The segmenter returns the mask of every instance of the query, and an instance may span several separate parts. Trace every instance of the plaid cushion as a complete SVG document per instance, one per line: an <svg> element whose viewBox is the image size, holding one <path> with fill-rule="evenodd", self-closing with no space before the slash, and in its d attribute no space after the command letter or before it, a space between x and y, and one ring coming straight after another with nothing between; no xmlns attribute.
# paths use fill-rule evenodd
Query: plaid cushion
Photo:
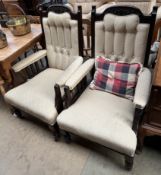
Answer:
<svg viewBox="0 0 161 175"><path fill-rule="evenodd" d="M135 63L131 63L133 64L118 62L109 60L101 56L102 57L97 57L95 61L96 73L95 71L94 79L90 85L90 88L93 89L101 90L105 91L124 97L129 99L133 99L134 94L139 72L140 72L142 66L140 65L142 64Z"/></svg>

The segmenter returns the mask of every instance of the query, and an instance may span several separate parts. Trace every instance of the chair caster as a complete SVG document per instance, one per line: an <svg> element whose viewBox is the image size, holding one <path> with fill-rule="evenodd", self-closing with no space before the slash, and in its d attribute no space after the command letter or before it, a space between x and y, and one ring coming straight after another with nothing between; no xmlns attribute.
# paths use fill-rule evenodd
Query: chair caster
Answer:
<svg viewBox="0 0 161 175"><path fill-rule="evenodd" d="M66 143L70 144L71 142L71 137L69 133L67 132L65 132L64 138Z"/></svg>
<svg viewBox="0 0 161 175"><path fill-rule="evenodd" d="M131 169L132 171L133 165L134 157L126 156L125 157L125 166L126 170L130 171Z"/></svg>
<svg viewBox="0 0 161 175"><path fill-rule="evenodd" d="M136 154L141 154L143 150L144 138L145 137L139 137L137 146L136 150Z"/></svg>
<svg viewBox="0 0 161 175"><path fill-rule="evenodd" d="M136 149L136 152L134 152L138 155L142 153L142 149Z"/></svg>
<svg viewBox="0 0 161 175"><path fill-rule="evenodd" d="M60 138L60 134L58 133L54 133L54 138L55 142L58 142Z"/></svg>
<svg viewBox="0 0 161 175"><path fill-rule="evenodd" d="M24 119L24 118L21 111L19 109L15 109L12 111L12 115L15 117L22 119Z"/></svg>

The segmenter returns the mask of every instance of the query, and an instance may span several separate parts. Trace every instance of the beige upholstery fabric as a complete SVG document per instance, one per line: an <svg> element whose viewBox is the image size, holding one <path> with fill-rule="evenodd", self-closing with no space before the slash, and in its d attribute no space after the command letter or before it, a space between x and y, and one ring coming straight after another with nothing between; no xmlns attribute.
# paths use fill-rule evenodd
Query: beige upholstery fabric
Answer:
<svg viewBox="0 0 161 175"><path fill-rule="evenodd" d="M104 18L104 22L96 22L95 45L95 54L96 56L100 55L104 55L104 56L116 61L137 62L143 63L144 61L146 46L148 35L149 29L149 25L145 24L139 24L139 20L138 16L134 15L124 16L118 16L110 14L107 14Z"/></svg>
<svg viewBox="0 0 161 175"><path fill-rule="evenodd" d="M152 10L153 6L155 6L157 0L68 0L68 2L67 6L70 7L70 9L76 12L79 5L82 6L82 10L83 14L89 14L91 12L92 6L97 6L95 7L99 8L105 4L107 5L108 3L110 6L110 3L114 5L114 4L121 5L127 5L134 6L138 8L145 14L150 14L150 13ZM160 4L161 2L158 1L157 4ZM68 5L69 3L69 6Z"/></svg>
<svg viewBox="0 0 161 175"><path fill-rule="evenodd" d="M158 9L157 14L157 18L156 16L157 20L161 19L161 5Z"/></svg>
<svg viewBox="0 0 161 175"><path fill-rule="evenodd" d="M81 65L83 62L83 58L81 57L77 57L79 56L75 57L75 61L73 61L73 63L65 70L63 74L60 78L60 79L57 80L59 81L56 81L57 84L62 87L66 82L72 75Z"/></svg>
<svg viewBox="0 0 161 175"><path fill-rule="evenodd" d="M51 125L54 124L56 119L57 113L55 106L55 94L54 87L56 80L60 77L63 72L63 71L56 69L48 68L27 82L11 90L5 94L5 100L10 104L38 118L46 123Z"/></svg>
<svg viewBox="0 0 161 175"><path fill-rule="evenodd" d="M98 13L103 13L105 9L106 9L112 6L116 5L116 3L114 2L110 2L108 3L103 5L97 8L96 11Z"/></svg>
<svg viewBox="0 0 161 175"><path fill-rule="evenodd" d="M98 13L103 13L105 9L106 9L114 5L116 5L116 3L114 2L110 2L108 3L103 5L97 8L96 11ZM91 14L92 6L89 13L84 13L82 16L83 19L86 19L91 20Z"/></svg>
<svg viewBox="0 0 161 175"><path fill-rule="evenodd" d="M74 58L70 56L72 56L79 55L78 42L78 25L76 21L71 19L70 15L68 13L64 13L60 15L49 11L48 18L43 18L43 24L45 35L46 41L47 53L49 65L49 67L63 70L67 68L73 61Z"/></svg>
<svg viewBox="0 0 161 175"><path fill-rule="evenodd" d="M135 106L131 101L111 94L105 92L94 90L90 90L88 87L81 96L72 106L65 110L58 116L57 121L61 129L65 130L93 141L115 150L130 156L134 156L137 141L136 136L132 128L133 118Z"/></svg>
<svg viewBox="0 0 161 175"><path fill-rule="evenodd" d="M107 1L109 0L68 0L68 3L72 5L74 10L74 12L76 12L78 7L78 6L82 6L82 13L85 14L89 13L91 10L93 5L94 6L99 7L104 4L109 2Z"/></svg>
<svg viewBox="0 0 161 175"><path fill-rule="evenodd" d="M94 65L94 59L90 59L88 60L87 60L84 64L79 67L79 68L71 77L66 83L65 85L69 87L71 91L72 90L73 90L80 81L88 74L93 67Z"/></svg>
<svg viewBox="0 0 161 175"><path fill-rule="evenodd" d="M111 6L117 4L114 2L111 1L113 0L68 0L68 3L65 5L68 6L72 11L77 12L78 8L78 6L81 6L82 8L83 19L87 19L90 20L91 18L91 14L92 6L96 6L97 10L98 13L102 13L105 9Z"/></svg>
<svg viewBox="0 0 161 175"><path fill-rule="evenodd" d="M20 61L11 68L16 72L18 72L32 64L43 58L47 55L47 51L45 50L41 50L35 53Z"/></svg>
<svg viewBox="0 0 161 175"><path fill-rule="evenodd" d="M149 69L145 68L143 68L142 72L141 72L139 77L138 80L135 92L134 98L134 102L137 106L137 107L142 109L147 105L150 93L151 87L151 73Z"/></svg>

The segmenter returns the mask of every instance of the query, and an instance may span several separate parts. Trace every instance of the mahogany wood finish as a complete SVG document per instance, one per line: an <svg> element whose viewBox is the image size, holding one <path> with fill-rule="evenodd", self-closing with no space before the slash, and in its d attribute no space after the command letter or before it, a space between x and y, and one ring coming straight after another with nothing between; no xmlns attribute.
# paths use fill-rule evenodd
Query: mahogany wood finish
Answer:
<svg viewBox="0 0 161 175"><path fill-rule="evenodd" d="M139 132L139 151L142 151L143 147L144 139L146 136L152 136L156 135L161 136L161 43L160 41L160 46L157 61L154 72L153 85L151 92L150 100L144 116L143 121L140 127Z"/></svg>
<svg viewBox="0 0 161 175"><path fill-rule="evenodd" d="M8 46L2 49L0 49L0 73L3 79L11 83L12 79L11 72L10 74L11 66L12 62L14 61L26 51L34 47L37 42L41 42L42 34L41 24L31 24L31 33L28 34L23 36L13 36L13 34L6 28L4 29L3 27L3 30L7 36Z"/></svg>

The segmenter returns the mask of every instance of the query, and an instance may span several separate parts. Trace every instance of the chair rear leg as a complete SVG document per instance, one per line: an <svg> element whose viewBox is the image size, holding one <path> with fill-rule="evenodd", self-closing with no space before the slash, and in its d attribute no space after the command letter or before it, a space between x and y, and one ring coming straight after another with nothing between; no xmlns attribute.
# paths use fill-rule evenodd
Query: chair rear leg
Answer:
<svg viewBox="0 0 161 175"><path fill-rule="evenodd" d="M53 126L49 126L49 127L52 131L56 142L57 141L58 141L60 137L60 132L59 127L57 123L56 122Z"/></svg>
<svg viewBox="0 0 161 175"><path fill-rule="evenodd" d="M69 143L67 144L71 143L71 135L66 131L65 130L65 135L64 136L66 143Z"/></svg>
<svg viewBox="0 0 161 175"><path fill-rule="evenodd" d="M19 118L21 119L25 119L24 118L22 114L21 110L18 109L14 107L11 107L11 111L12 115L14 115Z"/></svg>
<svg viewBox="0 0 161 175"><path fill-rule="evenodd" d="M127 170L131 170L133 167L134 157L126 156L125 157L125 167Z"/></svg>

